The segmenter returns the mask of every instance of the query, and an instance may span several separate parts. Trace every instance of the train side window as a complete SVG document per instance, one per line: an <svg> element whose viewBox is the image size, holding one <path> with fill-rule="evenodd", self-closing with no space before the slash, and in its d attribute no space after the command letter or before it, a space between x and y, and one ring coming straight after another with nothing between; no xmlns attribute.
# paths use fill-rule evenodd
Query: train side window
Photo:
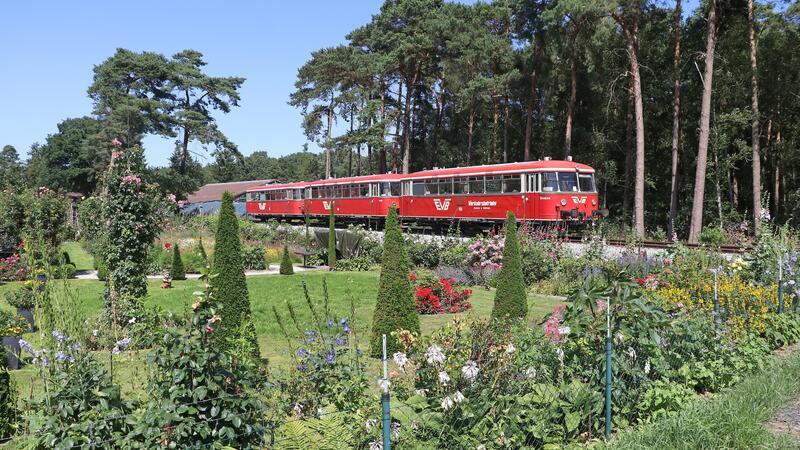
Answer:
<svg viewBox="0 0 800 450"><path fill-rule="evenodd" d="M526 191L529 192L537 192L539 191L538 180L538 174L529 174L528 177Z"/></svg>
<svg viewBox="0 0 800 450"><path fill-rule="evenodd" d="M558 178L556 173L552 172L546 172L541 174L541 188L542 192L558 192Z"/></svg>
<svg viewBox="0 0 800 450"><path fill-rule="evenodd" d="M578 176L580 189L583 192L595 192L595 188L594 177L592 174L583 174Z"/></svg>
<svg viewBox="0 0 800 450"><path fill-rule="evenodd" d="M558 172L559 187L562 192L578 192L578 187L577 174L574 172Z"/></svg>
<svg viewBox="0 0 800 450"><path fill-rule="evenodd" d="M471 194L483 194L485 189L484 182L484 177L470 177L468 182L469 192Z"/></svg>
<svg viewBox="0 0 800 450"><path fill-rule="evenodd" d="M521 192L521 177L518 175L505 175L502 180L503 186L503 193L517 193Z"/></svg>
<svg viewBox="0 0 800 450"><path fill-rule="evenodd" d="M453 180L451 179L440 179L439 182L439 195L448 195L453 193Z"/></svg>
<svg viewBox="0 0 800 450"><path fill-rule="evenodd" d="M394 183L390 183L390 194L393 196L399 197L401 194L401 186L399 182L392 182Z"/></svg>
<svg viewBox="0 0 800 450"><path fill-rule="evenodd" d="M368 197L370 196L369 191L369 184L361 184L359 185L360 195L362 197Z"/></svg>
<svg viewBox="0 0 800 450"><path fill-rule="evenodd" d="M416 196L420 196L425 195L425 181L414 181L412 185L412 195Z"/></svg>
<svg viewBox="0 0 800 450"><path fill-rule="evenodd" d="M282 192L286 193L285 194L285 198L289 200L293 200L294 198L294 194L293 190L287 190Z"/></svg>
<svg viewBox="0 0 800 450"><path fill-rule="evenodd" d="M502 182L501 177L497 176L488 177L487 175L486 180L486 185L485 192L489 194L502 193Z"/></svg>
<svg viewBox="0 0 800 450"><path fill-rule="evenodd" d="M438 181L434 179L430 180L426 180L425 183L425 194L423 195L438 195Z"/></svg>
<svg viewBox="0 0 800 450"><path fill-rule="evenodd" d="M466 178L457 178L453 180L453 194L468 194L468 182Z"/></svg>

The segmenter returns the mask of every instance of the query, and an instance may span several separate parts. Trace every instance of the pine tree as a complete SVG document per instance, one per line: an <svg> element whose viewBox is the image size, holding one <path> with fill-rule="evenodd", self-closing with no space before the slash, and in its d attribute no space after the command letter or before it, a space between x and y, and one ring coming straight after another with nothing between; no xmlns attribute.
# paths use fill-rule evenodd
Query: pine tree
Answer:
<svg viewBox="0 0 800 450"><path fill-rule="evenodd" d="M233 197L230 192L224 192L222 199L219 213L214 254L213 273L217 276L211 279L212 292L216 301L222 305L221 318L221 324L218 331L221 335L219 340L227 349L232 348L236 341L245 338L249 340L253 354L258 358L259 352L254 326L252 322L252 315L241 253L241 244L239 236L239 223L234 210Z"/></svg>
<svg viewBox="0 0 800 450"><path fill-rule="evenodd" d="M491 317L500 319L513 318L524 318L527 314L527 294L521 262L519 244L517 236L515 215L509 211L507 219L502 266L498 278L498 283Z"/></svg>
<svg viewBox="0 0 800 450"><path fill-rule="evenodd" d="M294 274L293 266L289 255L288 246L284 244L282 260L281 261L279 273L283 275L290 275Z"/></svg>
<svg viewBox="0 0 800 450"><path fill-rule="evenodd" d="M336 245L335 222L334 203L333 200L330 204L329 232L328 249L328 265L331 270L336 264Z"/></svg>
<svg viewBox="0 0 800 450"><path fill-rule="evenodd" d="M391 337L391 333L400 329L408 330L417 335L420 333L420 322L409 278L409 265L403 237L399 222L398 209L391 206L386 221L379 287L372 325L372 333L370 349L372 357L380 357L382 352L382 335L387 335L387 348L388 354L401 350L400 344Z"/></svg>
<svg viewBox="0 0 800 450"><path fill-rule="evenodd" d="M172 280L186 280L186 275L184 265L181 256L179 247L177 243L173 247L173 255L171 268L170 272L170 276Z"/></svg>

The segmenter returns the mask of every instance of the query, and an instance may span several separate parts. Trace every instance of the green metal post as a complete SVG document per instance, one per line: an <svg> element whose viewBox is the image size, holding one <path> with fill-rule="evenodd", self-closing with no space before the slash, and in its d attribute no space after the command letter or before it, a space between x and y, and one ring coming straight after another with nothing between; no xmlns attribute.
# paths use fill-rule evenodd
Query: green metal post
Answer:
<svg viewBox="0 0 800 450"><path fill-rule="evenodd" d="M382 338L383 356L383 379L385 383L383 392L381 396L382 406L382 426L383 448L385 450L391 450L391 424L390 401L390 396L388 386L388 367L387 354L386 335L384 334Z"/></svg>
<svg viewBox="0 0 800 450"><path fill-rule="evenodd" d="M716 324L719 325L721 322L719 307L718 284L718 276L719 268L711 269L711 270L714 275L714 312L713 312Z"/></svg>
<svg viewBox="0 0 800 450"><path fill-rule="evenodd" d="M606 346L606 375L605 398L605 438L610 438L612 430L612 355L611 310L611 305L610 298L608 298L606 309L607 321Z"/></svg>

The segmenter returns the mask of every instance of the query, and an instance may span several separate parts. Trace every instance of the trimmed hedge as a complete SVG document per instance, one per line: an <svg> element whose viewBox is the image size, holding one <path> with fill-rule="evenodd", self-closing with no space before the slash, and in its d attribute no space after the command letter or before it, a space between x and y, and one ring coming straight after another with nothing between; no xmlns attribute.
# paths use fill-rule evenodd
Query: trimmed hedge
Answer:
<svg viewBox="0 0 800 450"><path fill-rule="evenodd" d="M497 319L520 318L526 317L528 312L526 287L521 263L519 243L516 228L516 219L514 214L509 212L507 218L502 266L499 274L492 313L492 317Z"/></svg>
<svg viewBox="0 0 800 450"><path fill-rule="evenodd" d="M374 313L372 327L372 334L370 342L370 352L373 357L380 357L382 353L382 335L387 334L387 351L389 355L402 349L398 341L390 334L400 329L407 330L418 336L420 332L420 320L416 310L416 305L409 278L409 264L402 232L400 227L398 211L396 207L391 207L387 216L384 237L384 246L381 265L381 272L377 300Z"/></svg>
<svg viewBox="0 0 800 450"><path fill-rule="evenodd" d="M290 275L294 274L293 266L289 255L288 246L284 244L283 250L283 254L281 262L280 267L279 273L283 275Z"/></svg>
<svg viewBox="0 0 800 450"><path fill-rule="evenodd" d="M177 243L173 245L172 265L171 265L170 276L172 280L186 280L186 273L185 269L180 252L178 244Z"/></svg>
<svg viewBox="0 0 800 450"><path fill-rule="evenodd" d="M221 322L218 331L221 335L219 341L225 349L232 349L236 343L244 338L250 342L251 351L256 358L260 358L260 353L256 338L242 258L239 234L239 222L234 209L232 193L226 191L223 195L219 213L214 254L213 272L217 276L211 279L212 292L217 302L222 305L221 316Z"/></svg>

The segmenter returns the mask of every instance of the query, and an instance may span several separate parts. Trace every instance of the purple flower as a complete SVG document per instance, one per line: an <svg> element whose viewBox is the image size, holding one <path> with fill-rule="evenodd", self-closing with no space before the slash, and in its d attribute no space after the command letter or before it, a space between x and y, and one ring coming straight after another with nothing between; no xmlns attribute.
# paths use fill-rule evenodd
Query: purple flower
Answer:
<svg viewBox="0 0 800 450"><path fill-rule="evenodd" d="M117 342L112 350L112 353L117 355L128 348L131 342L131 338L127 337L126 337Z"/></svg>
<svg viewBox="0 0 800 450"><path fill-rule="evenodd" d="M56 330L52 331L52 336L56 338L58 346L59 345L60 346L63 342L65 340L65 336L60 331Z"/></svg>
<svg viewBox="0 0 800 450"><path fill-rule="evenodd" d="M349 325L345 324L343 329L346 334L349 334L351 330L351 329Z"/></svg>
<svg viewBox="0 0 800 450"><path fill-rule="evenodd" d="M305 363L301 363L297 365L298 370L303 371L307 370L307 365Z"/></svg>
<svg viewBox="0 0 800 450"><path fill-rule="evenodd" d="M338 346L343 346L347 344L347 340L346 339L341 337L337 337L335 341L335 344Z"/></svg>
<svg viewBox="0 0 800 450"><path fill-rule="evenodd" d="M329 328L332 327L334 323L332 319L328 319L327 321L327 325Z"/></svg>
<svg viewBox="0 0 800 450"><path fill-rule="evenodd" d="M297 352L297 356L303 358L307 357L309 354L307 350L303 348L300 348Z"/></svg>
<svg viewBox="0 0 800 450"><path fill-rule="evenodd" d="M58 351L55 355L55 357L58 361L63 362L68 358L67 354L62 351Z"/></svg>
<svg viewBox="0 0 800 450"><path fill-rule="evenodd" d="M335 352L333 348L330 348L326 356L326 360L328 363L329 364L333 364L335 360Z"/></svg>

